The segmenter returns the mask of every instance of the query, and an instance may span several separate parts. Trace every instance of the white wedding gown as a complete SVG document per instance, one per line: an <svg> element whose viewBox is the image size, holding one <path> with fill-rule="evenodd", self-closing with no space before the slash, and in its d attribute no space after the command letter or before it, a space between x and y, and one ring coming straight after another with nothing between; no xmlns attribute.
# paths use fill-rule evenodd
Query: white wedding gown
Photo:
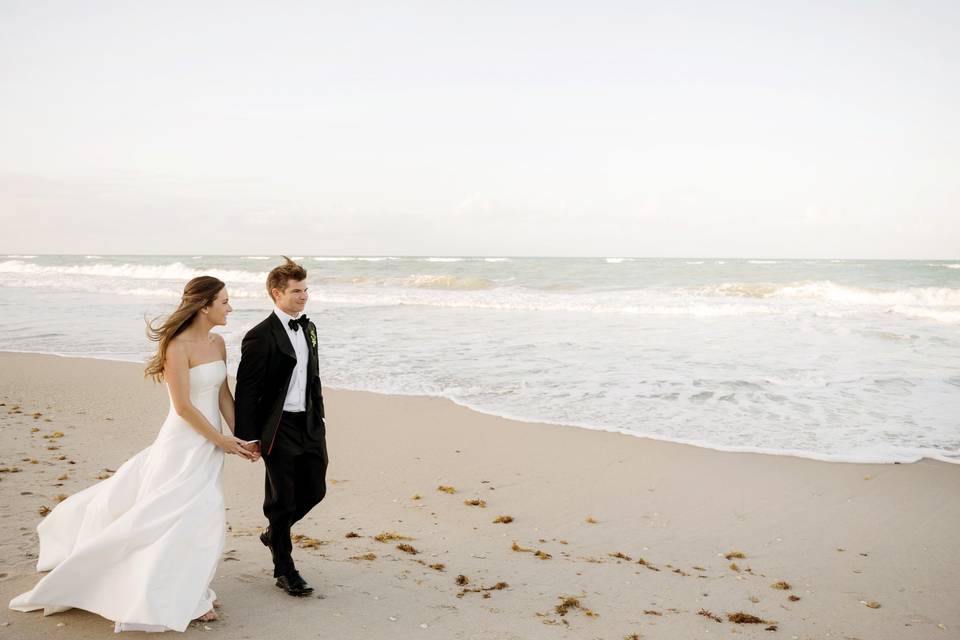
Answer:
<svg viewBox="0 0 960 640"><path fill-rule="evenodd" d="M13 599L9 608L21 611L44 610L44 616L76 607L93 612L116 622L115 631L184 631L190 622L210 610L216 594L209 588L223 549L225 537L225 509L222 486L223 450L200 435L173 410L173 403L154 443L128 460L111 477L64 500L38 526L40 546L37 571L50 571L32 590ZM220 360L192 367L189 371L190 400L215 428L220 429L219 390L226 377L226 364Z"/></svg>

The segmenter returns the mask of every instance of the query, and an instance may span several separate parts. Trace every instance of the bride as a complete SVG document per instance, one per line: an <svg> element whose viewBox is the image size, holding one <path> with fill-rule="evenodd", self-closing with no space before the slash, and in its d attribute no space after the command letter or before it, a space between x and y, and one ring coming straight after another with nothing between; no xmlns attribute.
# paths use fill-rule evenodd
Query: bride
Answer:
<svg viewBox="0 0 960 640"><path fill-rule="evenodd" d="M221 555L225 537L225 511L222 484L223 454L234 454L253 461L258 457L239 439L221 430L221 415L232 432L234 421L234 401L226 383L226 350L223 338L210 330L223 325L232 310L223 281L205 275L188 281L178 308L158 326L148 325L148 336L159 345L144 374L167 384L171 408L153 444L127 460L111 477L64 500L37 526L40 543L37 571L49 571L32 590L13 599L9 608L21 611L43 610L45 615L77 607L115 621L115 631L184 631L192 619L217 620L215 593L209 588Z"/></svg>

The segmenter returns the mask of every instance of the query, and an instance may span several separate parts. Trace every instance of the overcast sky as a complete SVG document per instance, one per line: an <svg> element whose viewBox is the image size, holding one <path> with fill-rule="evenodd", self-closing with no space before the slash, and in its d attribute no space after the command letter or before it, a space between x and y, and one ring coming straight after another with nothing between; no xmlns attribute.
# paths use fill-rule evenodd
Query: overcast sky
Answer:
<svg viewBox="0 0 960 640"><path fill-rule="evenodd" d="M60 2L0 0L0 253L250 253L432 255L581 255L782 257L960 258L960 2L776 2L559 2L289 2Z"/></svg>

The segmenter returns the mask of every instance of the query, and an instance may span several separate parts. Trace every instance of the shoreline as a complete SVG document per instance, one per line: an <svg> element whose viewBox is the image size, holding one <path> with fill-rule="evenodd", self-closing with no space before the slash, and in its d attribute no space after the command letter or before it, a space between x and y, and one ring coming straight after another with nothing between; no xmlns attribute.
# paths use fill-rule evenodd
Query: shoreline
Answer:
<svg viewBox="0 0 960 640"><path fill-rule="evenodd" d="M293 529L300 537L293 555L301 572L317 590L316 598L292 599L273 586L268 555L255 537L262 527L263 469L231 457L225 463L224 481L228 526L225 552L212 585L223 603L221 622L192 626L186 632L239 640L278 635L294 640L316 637L318 623L330 637L545 639L624 638L636 633L649 640L741 634L752 637L946 638L960 628L957 536L960 532L960 467L930 460L901 465L853 465L747 453L729 453L572 427L517 422L475 412L440 399L326 389L330 462L327 498ZM10 598L32 587L40 577L35 571L37 510L92 484L151 442L169 408L164 387L142 380L138 364L0 352L0 469L0 598ZM57 632L72 640L113 637L112 623L77 609L47 617L4 610L0 615L4 631L21 640L39 640ZM375 538L384 532L409 536L416 555ZM738 624L726 618L739 611L758 616L769 624ZM582 604L560 613L555 607L571 596ZM494 522L508 514L512 523ZM454 487L453 496L437 488Z"/></svg>
<svg viewBox="0 0 960 640"><path fill-rule="evenodd" d="M492 412L447 396L397 392L389 392L359 388L325 386L324 390L370 393L388 397L397 396L449 401L455 405L485 415L520 423L549 425L561 428L574 428L588 431L617 434L639 439L687 446L722 453L766 455L831 463L839 463L856 465L873 464L888 465L911 464L927 460L956 465L960 465L960 457L952 458L944 454L931 451L900 459L874 458L864 457L855 459L839 455L820 454L801 450L776 450L760 448L712 446L699 442L632 432L628 430L591 425L550 422L533 418ZM15 354L58 357L83 360L85 359L130 364L143 364L136 360L127 360L117 357L95 356L84 354L73 355L54 352L25 351L5 349L0 350L0 354Z"/></svg>

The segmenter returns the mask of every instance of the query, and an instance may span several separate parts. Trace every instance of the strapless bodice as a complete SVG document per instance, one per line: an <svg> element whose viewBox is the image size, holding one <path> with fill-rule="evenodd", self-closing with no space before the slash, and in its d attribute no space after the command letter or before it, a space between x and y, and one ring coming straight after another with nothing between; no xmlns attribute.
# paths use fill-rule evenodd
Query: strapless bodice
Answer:
<svg viewBox="0 0 960 640"><path fill-rule="evenodd" d="M223 360L217 360L191 367L188 372L189 378L189 390L191 402L207 419L216 430L221 430L221 425L219 403L219 391L227 376L226 365ZM176 415L171 399L170 416Z"/></svg>

